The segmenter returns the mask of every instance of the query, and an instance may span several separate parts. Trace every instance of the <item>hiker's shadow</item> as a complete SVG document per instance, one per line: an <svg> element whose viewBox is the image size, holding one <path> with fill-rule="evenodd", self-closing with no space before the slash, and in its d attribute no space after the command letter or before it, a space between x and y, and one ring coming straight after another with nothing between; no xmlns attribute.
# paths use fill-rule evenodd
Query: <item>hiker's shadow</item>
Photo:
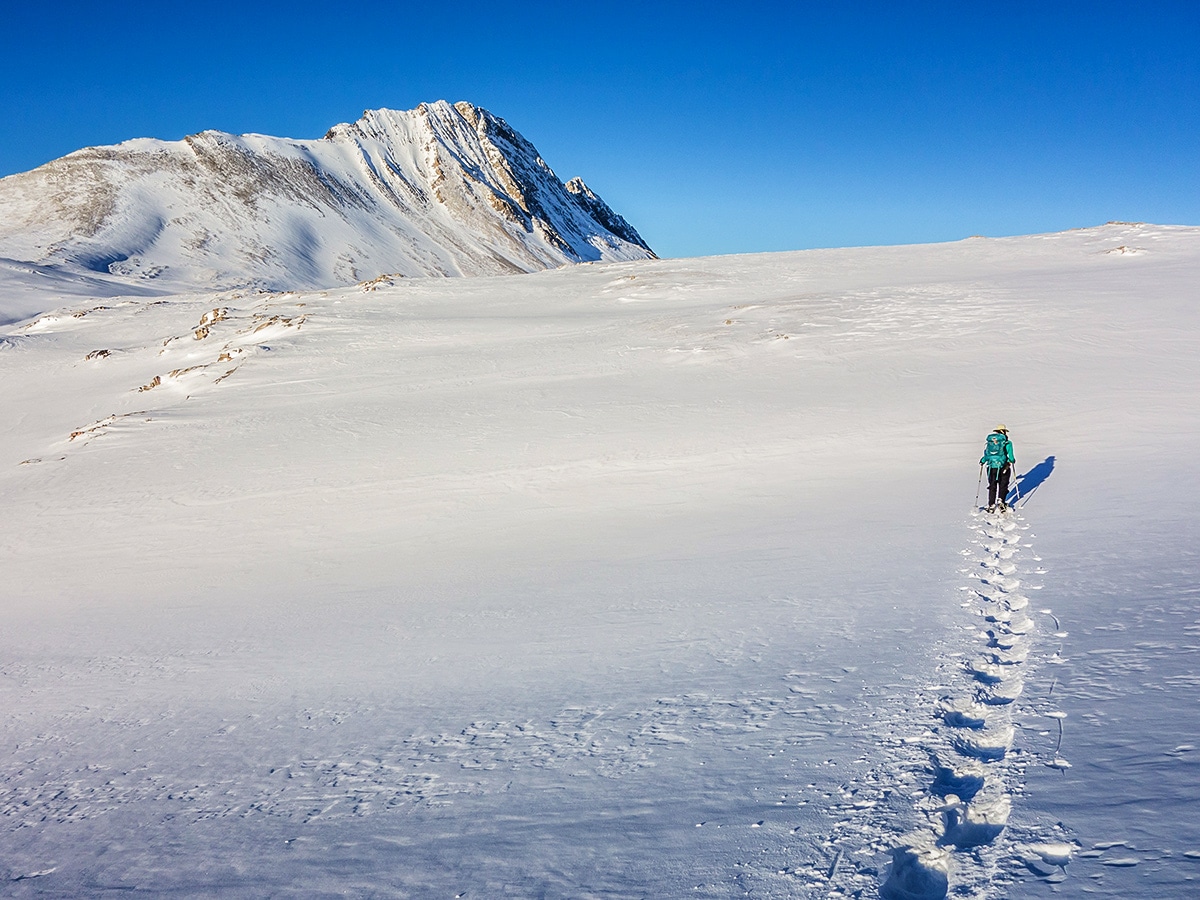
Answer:
<svg viewBox="0 0 1200 900"><path fill-rule="evenodd" d="M1019 476L1014 490L1009 494L1018 495L1022 506L1050 476L1055 466L1055 456L1051 455L1028 471ZM1009 503L1013 502L1010 497Z"/></svg>

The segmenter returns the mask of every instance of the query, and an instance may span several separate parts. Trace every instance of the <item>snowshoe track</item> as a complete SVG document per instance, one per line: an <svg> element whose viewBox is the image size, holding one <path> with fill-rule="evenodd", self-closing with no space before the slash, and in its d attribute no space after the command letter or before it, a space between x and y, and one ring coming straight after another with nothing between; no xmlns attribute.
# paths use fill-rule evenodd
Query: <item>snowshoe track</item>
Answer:
<svg viewBox="0 0 1200 900"><path fill-rule="evenodd" d="M928 758L928 782L911 799L924 824L902 837L891 850L892 860L879 894L887 900L938 900L947 896L996 897L1030 873L1056 883L1064 878L1072 847L1060 839L1031 845L1024 828L1015 836L1008 824L1019 795L1031 753L1020 746L1022 698L1037 654L1038 628L1029 613L1029 599L1022 584L1021 553L1032 555L1032 545L1024 541L1029 527L1016 511L996 514L977 512L972 520L973 546L964 553L968 560L965 610L981 620L972 643L950 654L947 683L940 686L934 705L935 722L916 743ZM1041 864L1030 868L1028 861L1035 858Z"/></svg>
<svg viewBox="0 0 1200 900"><path fill-rule="evenodd" d="M991 900L1018 895L1032 877L1054 886L1066 879L1066 866L1077 847L1064 825L1020 820L1019 813L1028 765L1069 766L1045 721L1054 719L1053 679L1036 677L1039 667L1059 661L1057 640L1048 648L1042 645L1060 629L1050 610L1032 608L1028 593L1041 589L1035 580L1044 572L1030 542L1029 527L1017 511L993 515L980 511L969 520L970 546L965 550L958 625L934 653L928 680L912 694L875 698L874 740L884 751L882 761L863 770L841 787L842 803L830 807L831 829L819 846L827 855L823 869L816 863L803 870L812 897L881 897L887 900L940 900L949 896Z"/></svg>

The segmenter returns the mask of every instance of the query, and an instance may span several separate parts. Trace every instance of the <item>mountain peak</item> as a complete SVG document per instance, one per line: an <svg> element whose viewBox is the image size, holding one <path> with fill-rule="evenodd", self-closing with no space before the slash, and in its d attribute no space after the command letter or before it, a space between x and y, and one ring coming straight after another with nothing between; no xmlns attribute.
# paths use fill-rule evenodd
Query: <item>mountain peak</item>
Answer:
<svg viewBox="0 0 1200 900"><path fill-rule="evenodd" d="M595 193L587 185L581 177L575 177L565 184L566 190L573 195L578 203L591 214L593 218L611 232L619 237L652 253L649 247L634 228L623 217L616 213Z"/></svg>
<svg viewBox="0 0 1200 900"><path fill-rule="evenodd" d="M276 289L330 287L392 273L407 275L468 275L534 271L580 261L649 258L654 254L634 229L577 178L564 185L530 143L503 119L472 103L437 101L404 111L383 108L365 111L357 121L336 125L319 141L204 131L175 142L139 139L108 147L87 148L34 170L0 180L0 257L86 274L156 283L175 289L255 286Z"/></svg>

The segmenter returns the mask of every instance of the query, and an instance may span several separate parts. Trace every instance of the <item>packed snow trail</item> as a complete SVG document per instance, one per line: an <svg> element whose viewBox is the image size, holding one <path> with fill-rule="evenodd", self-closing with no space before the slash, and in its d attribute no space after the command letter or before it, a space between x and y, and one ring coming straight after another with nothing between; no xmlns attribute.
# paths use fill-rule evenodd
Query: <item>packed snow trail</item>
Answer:
<svg viewBox="0 0 1200 900"><path fill-rule="evenodd" d="M1042 586L1028 582L1039 571L1024 519L1016 513L994 514L979 512L971 519L972 546L965 552L962 617L948 621L927 681L914 694L877 703L880 713L876 727L882 760L841 787L841 805L830 808L836 824L825 845L834 864L807 869L814 896L880 896L889 900L937 900L946 896L1003 897L1017 885L1029 892L1031 878L1052 885L1062 882L1075 845L1064 825L1026 819L1014 828L1008 824L1022 797L1026 768L1032 763L1069 767L1042 735L1024 735L1021 725L1030 677L1038 670L1044 644L1027 593ZM1035 690L1040 698L1053 683Z"/></svg>
<svg viewBox="0 0 1200 900"><path fill-rule="evenodd" d="M968 609L982 620L975 646L966 648L965 659L949 672L953 679L938 699L935 713L941 721L920 744L928 757L932 780L916 805L927 818L927 825L893 850L893 864L882 891L884 898L934 900L952 892L974 896L994 896L1013 882L1013 860L1033 867L1046 854L1066 865L1072 850L1061 835L1047 835L1022 857L1015 841L1002 840L1021 786L1030 751L1019 747L1014 753L1015 721L1013 712L1024 694L1031 654L1036 653L1037 631L1019 566L1022 550L1032 554L1031 545L1021 543L1027 527L1016 512L977 513L975 551L967 558L971 561ZM1059 867L1043 874L1058 881Z"/></svg>

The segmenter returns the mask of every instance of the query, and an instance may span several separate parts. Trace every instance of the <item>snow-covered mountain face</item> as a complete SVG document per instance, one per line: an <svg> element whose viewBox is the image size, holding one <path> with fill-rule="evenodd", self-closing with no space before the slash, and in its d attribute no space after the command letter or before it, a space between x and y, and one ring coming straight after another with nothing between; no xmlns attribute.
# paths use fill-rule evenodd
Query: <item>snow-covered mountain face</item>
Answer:
<svg viewBox="0 0 1200 900"><path fill-rule="evenodd" d="M318 141L206 131L173 143L148 138L81 150L29 172L0 179L0 260L104 279L115 277L114 291L125 291L131 281L178 290L256 286L269 289L320 288L351 284L387 274L410 276L469 275L530 272L582 261L646 259L655 255L634 229L577 178L564 185L528 141L501 119L468 103L435 102L410 111L372 110L355 123L337 125Z"/></svg>

